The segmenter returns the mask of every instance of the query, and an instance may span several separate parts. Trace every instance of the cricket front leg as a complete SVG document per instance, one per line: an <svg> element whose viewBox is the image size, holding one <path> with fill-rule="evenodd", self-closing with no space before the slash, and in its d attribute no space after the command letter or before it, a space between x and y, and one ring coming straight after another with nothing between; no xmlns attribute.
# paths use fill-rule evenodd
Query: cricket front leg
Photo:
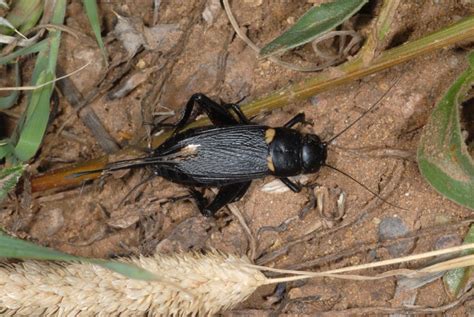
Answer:
<svg viewBox="0 0 474 317"><path fill-rule="evenodd" d="M281 181L292 191L296 193L300 192L301 190L301 186L298 184L294 182L287 178L280 178Z"/></svg>

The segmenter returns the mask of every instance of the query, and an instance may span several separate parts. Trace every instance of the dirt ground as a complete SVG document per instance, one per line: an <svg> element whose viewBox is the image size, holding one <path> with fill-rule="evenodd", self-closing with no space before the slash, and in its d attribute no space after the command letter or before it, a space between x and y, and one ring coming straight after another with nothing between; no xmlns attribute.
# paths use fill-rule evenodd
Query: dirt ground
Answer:
<svg viewBox="0 0 474 317"><path fill-rule="evenodd" d="M255 122L276 126L281 125L302 110L315 125L300 128L318 134L327 139L345 127L390 89L380 105L339 138L329 152L328 163L348 173L401 209L382 202L366 190L343 175L326 168L304 180L309 184L317 184L329 193L322 213L312 207L303 218L298 216L311 199L310 191L274 193L265 191L262 187L275 180L270 177L254 181L244 198L233 205L242 213L257 243L254 255L249 237L233 214L226 207L215 220L202 217L194 203L188 200L170 202L168 198L187 195L187 189L159 178L153 179L132 193L124 204L120 203L130 190L150 174L146 169L122 173L78 187L34 194L33 209L13 208L13 201L7 202L0 214L0 224L18 236L73 254L94 257L106 257L215 248L224 252L250 255L256 263L282 268L324 270L365 263L456 245L460 243L472 218L471 211L444 198L433 190L421 177L414 159L420 134L435 104L450 84L466 67L466 50L460 47L449 47L388 70L255 118ZM218 0L163 1L158 11L157 25L174 24L173 28L156 47L140 48L131 60L115 27L117 19L113 11L130 18L139 30L154 27L152 1L101 1L103 30L114 71L111 85L102 87L88 107L94 110L106 130L121 148L145 140L152 114L174 111L178 114L192 93L202 92L217 100L235 102L245 97L243 104L314 75L295 72L257 58L256 54L236 36ZM474 302L471 297L449 308L441 307L455 300L448 297L439 278L410 290L402 289L400 280L391 278L377 281L352 281L322 279L287 284L283 299L275 300L274 287L263 288L227 315L267 315L278 313L292 315L316 315L388 313L384 308L412 305L460 316L471 313ZM31 166L31 174L42 172L104 155L97 137L87 129L70 104L60 95L59 113L49 128L40 153ZM418 38L452 23L472 13L474 6L468 1L401 1L387 47ZM64 34L59 65L67 73L91 61L93 65L71 79L84 96L95 89L106 72L80 1L72 0L68 7L66 25L83 34L80 39ZM252 40L261 46L283 31L312 5L310 1L245 1L232 2L233 12ZM146 79L125 97L111 99L109 93L122 85L124 78L143 73ZM367 23L353 23L363 35L380 6L371 1L356 18ZM303 47L285 58L291 60L311 60L310 51ZM339 216L335 210L335 201L341 193L346 195L344 212ZM375 269L367 274L382 272Z"/></svg>

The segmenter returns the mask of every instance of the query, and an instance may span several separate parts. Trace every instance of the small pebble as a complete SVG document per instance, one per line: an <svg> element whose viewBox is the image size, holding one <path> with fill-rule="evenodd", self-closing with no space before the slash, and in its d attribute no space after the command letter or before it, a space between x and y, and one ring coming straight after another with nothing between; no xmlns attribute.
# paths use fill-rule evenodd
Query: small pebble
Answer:
<svg viewBox="0 0 474 317"><path fill-rule="evenodd" d="M456 246L460 245L462 243L462 239L456 234L451 234L449 235L441 236L436 240L434 248L435 249L437 250Z"/></svg>
<svg viewBox="0 0 474 317"><path fill-rule="evenodd" d="M388 217L381 220L378 229L379 238L381 241L393 239L406 235L409 231L408 229L401 219L397 217ZM413 243L412 241L404 241L402 242L396 243L387 247L389 252L392 257L397 257L402 255L408 251L411 247Z"/></svg>
<svg viewBox="0 0 474 317"><path fill-rule="evenodd" d="M320 100L321 99L317 96L313 96L310 98L310 102L312 106L317 106Z"/></svg>

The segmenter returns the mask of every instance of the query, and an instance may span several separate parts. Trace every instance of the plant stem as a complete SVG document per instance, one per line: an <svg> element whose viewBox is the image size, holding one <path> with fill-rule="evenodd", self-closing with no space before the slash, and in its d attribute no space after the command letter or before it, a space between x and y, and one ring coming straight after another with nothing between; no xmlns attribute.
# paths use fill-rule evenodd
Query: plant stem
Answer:
<svg viewBox="0 0 474 317"><path fill-rule="evenodd" d="M248 116L254 116L261 112L273 110L293 102L306 99L316 94L363 77L405 62L458 42L474 37L474 17L469 17L448 27L419 39L383 52L368 63L360 56L339 66L287 87L242 106L243 112ZM70 177L74 173L102 168L108 162L108 155L98 159L86 162L34 177L31 181L32 192L36 192L57 187L80 184L84 180L94 179L100 176L100 172L79 177ZM163 133L153 139L152 146L156 147L169 137L171 133ZM185 129L193 128L210 124L209 119L202 119L191 123ZM133 153L136 150L126 149L122 151Z"/></svg>

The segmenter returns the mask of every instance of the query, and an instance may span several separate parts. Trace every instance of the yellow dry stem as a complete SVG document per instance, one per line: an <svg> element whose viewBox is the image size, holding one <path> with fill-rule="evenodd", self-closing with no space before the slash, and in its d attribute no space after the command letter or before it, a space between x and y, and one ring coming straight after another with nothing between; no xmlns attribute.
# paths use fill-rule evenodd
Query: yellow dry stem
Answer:
<svg viewBox="0 0 474 317"><path fill-rule="evenodd" d="M139 316L147 314L154 316L212 315L240 303L253 293L257 287L265 283L266 278L258 269L248 267L249 262L247 258L221 254L216 252L212 252L205 255L195 254L185 254L168 256L158 255L149 258L141 257L127 261L158 275L163 280L157 281L146 281L134 280L99 266L90 264L60 264L48 262L29 261L15 264L3 264L0 268L0 307L4 310L1 315L50 316L109 316L113 315L128 316Z"/></svg>

